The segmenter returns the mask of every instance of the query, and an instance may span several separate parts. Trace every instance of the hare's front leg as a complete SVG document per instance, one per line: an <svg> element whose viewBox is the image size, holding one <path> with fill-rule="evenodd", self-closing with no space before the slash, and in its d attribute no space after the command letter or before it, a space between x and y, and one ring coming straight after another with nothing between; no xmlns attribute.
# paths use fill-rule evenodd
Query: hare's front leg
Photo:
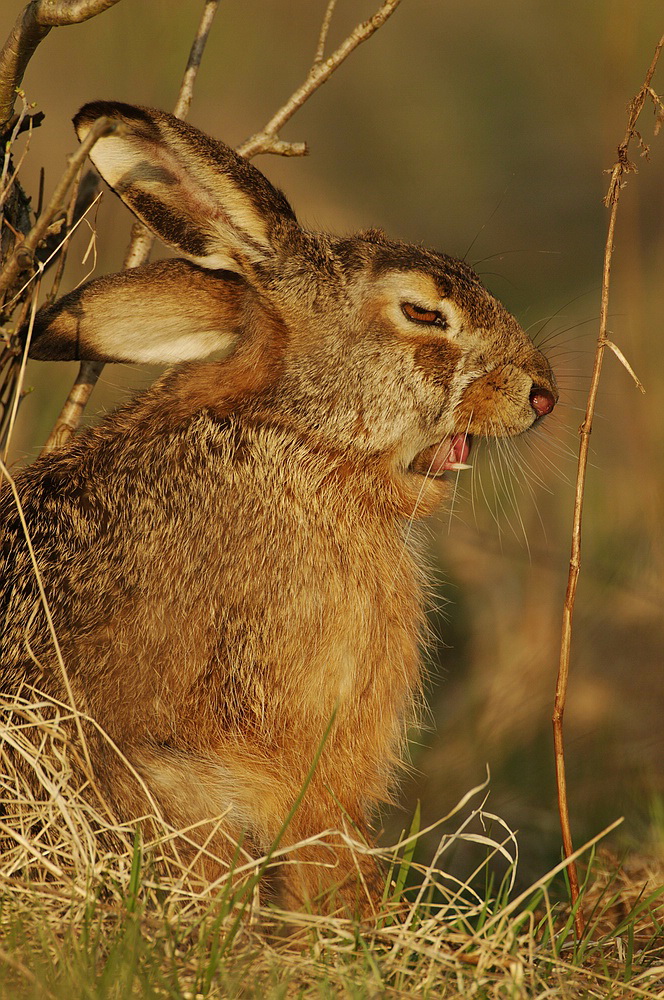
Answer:
<svg viewBox="0 0 664 1000"><path fill-rule="evenodd" d="M278 903L287 909L309 909L315 912L337 913L349 917L371 915L379 909L386 877L371 849L373 845L365 818L363 804L359 801L341 800L323 776L315 775L284 831L282 815L273 818L280 825L269 832L272 843L281 832L274 859L280 862L274 882ZM299 790L293 785L291 802L295 802Z"/></svg>
<svg viewBox="0 0 664 1000"><path fill-rule="evenodd" d="M264 852L253 840L247 808L238 808L237 795L233 794L233 781L228 779L229 769L217 759L180 745L170 746L148 743L127 745L119 741L121 756L98 739L94 774L113 812L127 821L140 820L147 841L155 834L163 839L164 825L173 832L163 846L195 876L208 883L217 881L260 856Z"/></svg>
<svg viewBox="0 0 664 1000"><path fill-rule="evenodd" d="M294 846L285 854L276 881L278 902L287 909L311 909L318 912L335 913L349 917L370 916L378 911L386 876L373 856L358 849L337 833L322 836L319 832L309 838L303 836L297 843L308 840L313 842L300 846ZM348 840L358 841L357 833Z"/></svg>
<svg viewBox="0 0 664 1000"><path fill-rule="evenodd" d="M209 837L215 823L218 831L205 847L209 859L203 866L208 879L224 874L219 864L215 867L209 855L216 855L226 866L236 853L235 844L241 842L241 858L265 856L276 851L268 879L276 891L276 901L285 908L342 911L349 916L373 913L381 897L385 877L373 856L353 848L352 843L367 840L362 808L358 803L336 803L334 793L315 775L285 830L284 826L302 786L285 761L277 755L260 754L231 739L213 755L151 748L141 754L139 769L154 792L167 820L178 829L201 824L187 836L198 843ZM274 898L271 887L265 896Z"/></svg>

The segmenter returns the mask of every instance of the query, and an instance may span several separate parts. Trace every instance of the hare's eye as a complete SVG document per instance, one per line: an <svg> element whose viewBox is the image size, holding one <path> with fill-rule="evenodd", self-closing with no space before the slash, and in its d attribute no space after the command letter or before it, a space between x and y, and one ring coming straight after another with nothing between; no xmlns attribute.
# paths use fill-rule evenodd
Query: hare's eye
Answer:
<svg viewBox="0 0 664 1000"><path fill-rule="evenodd" d="M425 309L408 302L404 302L401 307L404 315L410 320L417 323L436 326L446 330L448 324L445 317L440 311Z"/></svg>

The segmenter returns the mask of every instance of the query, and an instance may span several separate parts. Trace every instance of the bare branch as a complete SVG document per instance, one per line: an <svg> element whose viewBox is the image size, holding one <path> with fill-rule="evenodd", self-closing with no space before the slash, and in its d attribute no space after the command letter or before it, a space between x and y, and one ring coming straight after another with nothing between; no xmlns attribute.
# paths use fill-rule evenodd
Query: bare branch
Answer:
<svg viewBox="0 0 664 1000"><path fill-rule="evenodd" d="M28 5L19 16L0 53L0 130L1 132L12 117L16 96L16 92L22 80L29 61L37 47L50 31L50 27L40 24L36 17L36 4Z"/></svg>
<svg viewBox="0 0 664 1000"><path fill-rule="evenodd" d="M278 137L279 130L311 96L334 72L353 51L387 21L400 4L401 0L384 0L378 11L366 21L359 24L331 56L323 62L318 60L322 40L323 46L327 35L326 22L331 15L329 3L324 19L315 60L303 84L297 89L260 132L256 133L237 149L247 159L262 153L278 153L282 155L302 155L307 151L304 144L284 144Z"/></svg>
<svg viewBox="0 0 664 1000"><path fill-rule="evenodd" d="M611 178L605 204L611 209L605 246L601 298L600 321L594 365L584 421L579 429L580 441L573 519L572 541L568 580L563 613L560 659L553 714L553 725L558 798L564 853L569 862L568 867L572 904L576 905L580 893L570 826L566 786L563 734L563 723L569 675L573 612L580 569L582 516L589 445L605 347L609 346L626 365L624 357L607 337L607 331L610 279L618 205L624 174L635 169L628 159L628 148L633 138L638 138L636 123L648 96L652 96L650 86L664 42L663 35L658 44L642 88L630 104L627 128L624 140L618 147L618 158L611 172ZM580 907L576 906L575 929L579 940L584 932L584 922Z"/></svg>
<svg viewBox="0 0 664 1000"><path fill-rule="evenodd" d="M77 429L90 396L104 367L104 362L97 362L83 361L80 365L78 374L52 430L41 452L43 456L63 446Z"/></svg>
<svg viewBox="0 0 664 1000"><path fill-rule="evenodd" d="M23 99L23 106L20 112L13 116L11 126L5 134L4 158L0 175L0 262L5 260L13 251L17 241L27 234L31 229L32 206L18 179L20 168L29 150L32 133L30 116L27 115L27 105ZM17 163L12 160L13 143L27 119L29 126L28 134L21 154Z"/></svg>
<svg viewBox="0 0 664 1000"><path fill-rule="evenodd" d="M323 20L320 31L316 52L314 59L313 66L317 66L323 60L325 47L333 14L336 6L337 0L329 0L328 5Z"/></svg>
<svg viewBox="0 0 664 1000"><path fill-rule="evenodd" d="M52 26L63 26L82 22L96 16L116 4L119 0L60 0L60 2L53 2L53 0L38 0L34 5L37 9L37 19L42 24Z"/></svg>
<svg viewBox="0 0 664 1000"><path fill-rule="evenodd" d="M147 262L154 242L154 237L150 230L139 221L135 221L132 226L130 238L123 262L123 268L127 269L137 267Z"/></svg>
<svg viewBox="0 0 664 1000"><path fill-rule="evenodd" d="M37 47L53 27L81 22L95 16L115 4L118 0L63 0L59 3L48 0L33 0L24 9L17 19L0 53L0 132L12 116L17 89L20 85L29 62Z"/></svg>
<svg viewBox="0 0 664 1000"><path fill-rule="evenodd" d="M173 113L177 118L185 119L189 111L193 94L193 88L212 23L218 7L219 0L206 0L200 23L190 53L177 102Z"/></svg>
<svg viewBox="0 0 664 1000"><path fill-rule="evenodd" d="M20 113L13 117L11 127L5 135L5 151L2 171L0 175L0 210L10 193L13 183L17 182L20 169L29 149L31 134L31 128L28 124L28 135L23 152L17 165L13 165L13 175L8 179L9 170L13 160L11 154L13 145L26 119L29 121L30 116L27 115L27 105L24 100L24 105Z"/></svg>

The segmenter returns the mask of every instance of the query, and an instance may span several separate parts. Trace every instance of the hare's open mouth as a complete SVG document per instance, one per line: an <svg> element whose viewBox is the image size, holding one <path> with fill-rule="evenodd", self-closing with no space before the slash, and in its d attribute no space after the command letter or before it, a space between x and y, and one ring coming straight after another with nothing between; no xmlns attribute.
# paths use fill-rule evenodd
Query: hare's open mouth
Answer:
<svg viewBox="0 0 664 1000"><path fill-rule="evenodd" d="M473 438L470 434L455 434L421 451L411 463L410 470L416 473L433 477L442 476L445 471L453 471L467 467L467 463Z"/></svg>

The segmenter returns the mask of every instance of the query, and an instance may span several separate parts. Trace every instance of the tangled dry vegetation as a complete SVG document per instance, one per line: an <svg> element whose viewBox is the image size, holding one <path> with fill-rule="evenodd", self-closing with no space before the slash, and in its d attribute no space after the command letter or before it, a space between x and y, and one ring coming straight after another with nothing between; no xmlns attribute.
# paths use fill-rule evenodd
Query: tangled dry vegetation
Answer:
<svg viewBox="0 0 664 1000"><path fill-rule="evenodd" d="M90 788L76 784L67 732L72 712L29 691L3 706L0 893L1 907L0 996L11 998L83 996L88 997L326 997L330 996L519 997L664 997L664 905L661 898L662 867L631 874L604 857L590 867L582 895L588 931L582 943L575 940L572 916L556 898L564 888L558 868L517 896L514 887L518 863L517 839L486 807L486 785L472 790L440 824L439 847L430 865L417 863L418 818L395 846L383 849L386 877L383 907L359 925L345 918L279 911L263 900L257 879L272 865L288 863L288 853L275 849L264 859L250 860L238 852L233 873L212 884L202 884L193 870L178 863L175 836L188 837L153 818L151 839L141 842L140 832L116 824ZM445 874L446 862L462 842L473 845L478 864L464 882ZM338 831L339 848L357 853L368 849ZM495 859L502 860L503 878L491 882Z"/></svg>

